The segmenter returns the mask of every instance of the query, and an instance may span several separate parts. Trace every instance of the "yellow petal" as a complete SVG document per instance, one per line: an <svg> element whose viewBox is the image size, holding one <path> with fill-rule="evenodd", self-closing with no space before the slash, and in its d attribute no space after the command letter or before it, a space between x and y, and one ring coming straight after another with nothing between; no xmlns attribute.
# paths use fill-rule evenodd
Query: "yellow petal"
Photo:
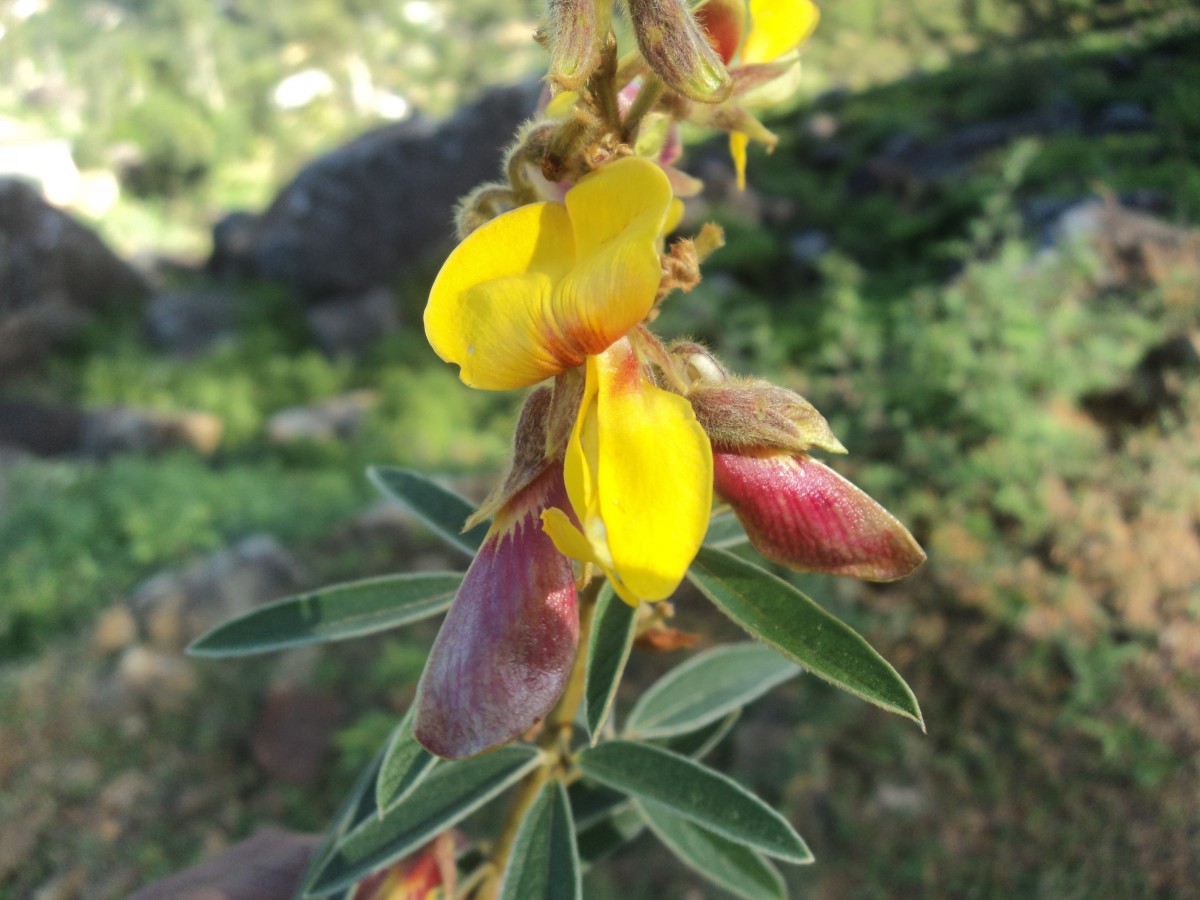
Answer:
<svg viewBox="0 0 1200 900"><path fill-rule="evenodd" d="M448 258L432 287L425 315L426 334L437 355L460 366L462 380L473 387L501 390L527 386L582 363L587 355L601 352L641 321L652 308L661 275L657 245L672 197L669 182L657 165L631 157L609 165L588 176L566 194L566 204L536 203L505 213L470 234Z"/></svg>
<svg viewBox="0 0 1200 900"><path fill-rule="evenodd" d="M584 178L567 194L566 205L574 229L579 259L600 252L605 245L617 238L627 241L640 237L653 243L659 232L672 196L670 186L660 167L646 159L628 157L605 166Z"/></svg>
<svg viewBox="0 0 1200 900"><path fill-rule="evenodd" d="M559 553L567 557L581 561L597 564L591 545L570 519L564 511L558 508L550 508L541 512L542 529L549 536Z"/></svg>
<svg viewBox="0 0 1200 900"><path fill-rule="evenodd" d="M567 491L591 550L590 558L604 570L623 599L660 600L670 595L680 583L704 536L711 508L712 462L709 442L686 399L659 389L645 379L635 350L626 339L613 345L604 355L588 358L584 400L567 453L565 471Z"/></svg>
<svg viewBox="0 0 1200 900"><path fill-rule="evenodd" d="M750 138L744 133L735 131L729 134L730 152L735 166L738 190L744 190L746 182L745 176L747 161L747 150Z"/></svg>
<svg viewBox="0 0 1200 900"><path fill-rule="evenodd" d="M566 354L549 333L547 315L555 285L567 274L575 259L574 239L566 209L560 204L545 202L524 206L500 216L471 233L448 257L433 285L424 316L427 339L440 358L459 365L462 380L470 386L501 391L534 384L580 362L583 354Z"/></svg>
<svg viewBox="0 0 1200 900"><path fill-rule="evenodd" d="M600 353L645 318L652 308L661 277L658 243L673 197L668 179L658 166L646 160L632 157L610 164L581 180L565 197L575 239L578 265L558 283L553 299L553 313L556 330L571 344L590 354Z"/></svg>
<svg viewBox="0 0 1200 900"><path fill-rule="evenodd" d="M675 230L682 220L685 212L685 206L681 199L676 198L672 200L671 206L666 220L664 224L663 234L668 235Z"/></svg>
<svg viewBox="0 0 1200 900"><path fill-rule="evenodd" d="M798 47L814 31L819 19L819 9L809 0L749 0L751 26L741 53L741 60L745 65L768 62Z"/></svg>

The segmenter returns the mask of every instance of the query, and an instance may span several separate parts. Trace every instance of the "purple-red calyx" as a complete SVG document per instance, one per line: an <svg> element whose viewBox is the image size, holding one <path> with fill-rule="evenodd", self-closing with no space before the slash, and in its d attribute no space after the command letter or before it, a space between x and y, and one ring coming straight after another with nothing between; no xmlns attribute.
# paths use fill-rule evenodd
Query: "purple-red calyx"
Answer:
<svg viewBox="0 0 1200 900"><path fill-rule="evenodd" d="M773 451L726 453L714 447L714 486L717 494L730 504L756 549L769 560L796 570L857 577L873 581L890 581L904 577L924 561L926 555L905 527L872 498L827 466L807 455Z"/></svg>
<svg viewBox="0 0 1200 900"><path fill-rule="evenodd" d="M542 529L541 512L551 506L569 510L561 463L554 463L500 509L455 598L435 642L418 690L415 736L431 752L449 759L467 758L516 739L540 722L552 709L566 685L576 655L579 627L576 584L570 561L560 553Z"/></svg>

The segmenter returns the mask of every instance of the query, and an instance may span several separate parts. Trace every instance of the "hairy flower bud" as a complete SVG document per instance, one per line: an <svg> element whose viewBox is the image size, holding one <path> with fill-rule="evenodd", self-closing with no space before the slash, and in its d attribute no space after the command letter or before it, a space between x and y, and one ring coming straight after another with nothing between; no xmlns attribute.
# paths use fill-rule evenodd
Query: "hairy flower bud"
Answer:
<svg viewBox="0 0 1200 900"><path fill-rule="evenodd" d="M783 451L789 453L802 453L814 447L831 453L846 453L845 449L833 434L823 416L803 397L791 391L760 380L731 379L718 385L695 385L688 395L697 417L716 450L741 453L759 450Z"/></svg>
<svg viewBox="0 0 1200 900"><path fill-rule="evenodd" d="M720 361L703 346L691 341L676 341L667 349L687 384L686 393L699 422L707 434L715 451L742 453L758 451L780 451L792 454L803 453L814 447L833 453L846 453L845 449L831 431L824 417L804 398L794 392L762 380L731 377Z"/></svg>
<svg viewBox="0 0 1200 900"><path fill-rule="evenodd" d="M767 559L793 569L861 578L874 581L892 581L906 576L927 558L906 528L871 497L824 464L804 454L768 453L745 454L714 452L714 476L716 493L730 504L755 548Z"/></svg>
<svg viewBox="0 0 1200 900"><path fill-rule="evenodd" d="M720 56L683 0L626 0L640 51L648 66L671 89L692 100L702 103L719 103L728 98L732 90L732 80Z"/></svg>
<svg viewBox="0 0 1200 900"><path fill-rule="evenodd" d="M602 47L611 23L611 0L548 0L547 20L538 33L538 38L548 47L551 57L549 74L551 81L561 89L574 91L580 89L600 63Z"/></svg>

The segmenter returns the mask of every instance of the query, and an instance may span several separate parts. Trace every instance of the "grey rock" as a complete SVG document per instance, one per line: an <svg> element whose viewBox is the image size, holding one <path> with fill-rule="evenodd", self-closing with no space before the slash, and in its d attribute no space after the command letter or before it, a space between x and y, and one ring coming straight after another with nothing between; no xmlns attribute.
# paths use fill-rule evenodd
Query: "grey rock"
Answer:
<svg viewBox="0 0 1200 900"><path fill-rule="evenodd" d="M0 378L36 363L79 328L96 311L143 300L149 289L140 275L111 251L93 231L44 201L35 188L18 179L0 178Z"/></svg>
<svg viewBox="0 0 1200 900"><path fill-rule="evenodd" d="M126 648L120 655L115 672L115 687L129 699L147 699L157 706L167 708L178 706L184 697L194 690L197 682L195 670L191 663L175 654L140 645L134 645Z"/></svg>
<svg viewBox="0 0 1200 900"><path fill-rule="evenodd" d="M281 444L299 441L310 441L321 442L346 439L352 436L358 429L366 415L379 401L379 393L369 390L358 390L334 397L313 405L284 409L272 415L267 424L268 437L272 442Z"/></svg>
<svg viewBox="0 0 1200 900"><path fill-rule="evenodd" d="M237 210L227 214L214 225L212 232L213 248L207 266L210 273L218 277L243 276L251 274L248 265L249 256L255 239L255 233L259 223L258 214L245 210Z"/></svg>
<svg viewBox="0 0 1200 900"><path fill-rule="evenodd" d="M327 355L360 358L382 338L397 331L401 325L393 295L385 287L374 287L360 294L341 296L326 300L308 309L306 318L319 346Z"/></svg>
<svg viewBox="0 0 1200 900"><path fill-rule="evenodd" d="M537 83L493 90L443 124L416 119L374 130L310 163L283 189L258 222L244 256L248 271L288 284L308 301L333 294L356 293L395 278L404 263L412 263L439 246L448 244L453 234L453 205L479 182L498 178L502 149L508 144L517 125L532 112L541 87Z"/></svg>
<svg viewBox="0 0 1200 900"><path fill-rule="evenodd" d="M224 430L224 423L218 416L203 411L161 412L131 407L116 407L90 411L85 415L79 450L85 455L103 459L121 453L154 453L181 446L190 447L204 455L211 455L217 448Z"/></svg>
<svg viewBox="0 0 1200 900"><path fill-rule="evenodd" d="M828 233L820 229L810 229L797 234L788 241L788 253L793 262L800 266L811 267L827 252L833 247L833 242Z"/></svg>
<svg viewBox="0 0 1200 900"><path fill-rule="evenodd" d="M143 328L148 341L159 348L186 357L194 356L208 349L216 343L231 336L236 326L236 307L229 293L219 288L163 294L155 297L148 305L143 318Z"/></svg>
<svg viewBox="0 0 1200 900"><path fill-rule="evenodd" d="M189 446L206 456L218 447L224 426L222 420L213 414L201 411L161 412L130 407L119 407L85 410L63 404L29 400L0 400L0 445L47 457L76 454L102 458L125 452L152 453L179 446Z"/></svg>
<svg viewBox="0 0 1200 900"><path fill-rule="evenodd" d="M82 446L86 415L83 411L66 405L46 403L35 400L0 400L0 446L18 449L40 456L54 456L77 453Z"/></svg>
<svg viewBox="0 0 1200 900"><path fill-rule="evenodd" d="M91 645L99 653L105 655L114 653L132 644L137 639L137 623L127 605L119 603L106 610L98 616L92 634Z"/></svg>
<svg viewBox="0 0 1200 900"><path fill-rule="evenodd" d="M1155 127L1155 121L1149 112L1141 104L1134 102L1114 102L1104 109L1098 123L1098 130L1103 133L1123 133L1150 130Z"/></svg>
<svg viewBox="0 0 1200 900"><path fill-rule="evenodd" d="M129 606L136 620L141 637L160 650L177 651L222 621L249 611L262 604L295 592L305 586L306 577L294 558L270 535L260 534L246 538L232 547L213 553L180 569L157 573L137 587L129 599Z"/></svg>

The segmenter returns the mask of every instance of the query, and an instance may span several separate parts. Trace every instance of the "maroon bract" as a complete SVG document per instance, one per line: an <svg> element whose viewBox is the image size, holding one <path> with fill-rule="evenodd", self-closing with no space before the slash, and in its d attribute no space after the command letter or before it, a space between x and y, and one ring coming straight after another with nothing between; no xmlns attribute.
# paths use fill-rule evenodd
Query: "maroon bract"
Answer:
<svg viewBox="0 0 1200 900"><path fill-rule="evenodd" d="M418 691L415 736L429 751L451 760L472 756L519 737L547 715L563 691L576 654L579 626L575 580L571 565L542 530L540 513L551 506L570 510L564 487L561 463L555 463L501 508L465 577L434 644Z"/></svg>
<svg viewBox="0 0 1200 900"><path fill-rule="evenodd" d="M905 577L927 557L907 529L867 494L822 463L804 454L762 453L739 454L714 451L714 484L716 492L730 504L756 549L769 560L796 570L851 576L874 581L889 581Z"/></svg>

